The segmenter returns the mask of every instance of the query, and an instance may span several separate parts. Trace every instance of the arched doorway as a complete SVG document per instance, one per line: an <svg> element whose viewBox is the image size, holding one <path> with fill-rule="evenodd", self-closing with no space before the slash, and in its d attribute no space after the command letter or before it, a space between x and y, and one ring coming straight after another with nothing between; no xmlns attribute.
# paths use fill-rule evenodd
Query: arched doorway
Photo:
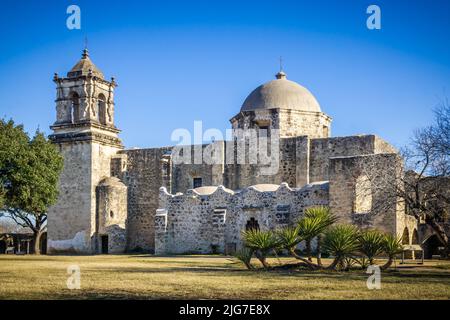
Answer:
<svg viewBox="0 0 450 320"><path fill-rule="evenodd" d="M419 237L417 229L414 229L412 237L412 244L419 244Z"/></svg>
<svg viewBox="0 0 450 320"><path fill-rule="evenodd" d="M402 240L402 244L406 245L409 244L409 231L405 226L404 232L403 230Z"/></svg>
<svg viewBox="0 0 450 320"><path fill-rule="evenodd" d="M260 228L259 229L259 224L257 220L253 217L249 219L246 224L246 228L247 232L249 230L259 230Z"/></svg>
<svg viewBox="0 0 450 320"><path fill-rule="evenodd" d="M7 245L5 240L0 240L0 254L4 254L6 251L6 249Z"/></svg>
<svg viewBox="0 0 450 320"><path fill-rule="evenodd" d="M436 235L432 235L424 241L422 245L422 247L424 251L424 255L425 259L432 259L433 254L434 255L440 255L439 247L443 247L444 245L443 244Z"/></svg>

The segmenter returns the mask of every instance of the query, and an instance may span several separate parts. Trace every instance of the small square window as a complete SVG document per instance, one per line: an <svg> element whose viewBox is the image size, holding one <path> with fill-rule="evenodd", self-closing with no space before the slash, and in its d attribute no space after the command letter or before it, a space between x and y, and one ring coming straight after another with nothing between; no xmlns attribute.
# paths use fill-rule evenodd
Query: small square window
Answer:
<svg viewBox="0 0 450 320"><path fill-rule="evenodd" d="M202 178L193 178L193 186L194 190L196 188L198 188L202 186Z"/></svg>

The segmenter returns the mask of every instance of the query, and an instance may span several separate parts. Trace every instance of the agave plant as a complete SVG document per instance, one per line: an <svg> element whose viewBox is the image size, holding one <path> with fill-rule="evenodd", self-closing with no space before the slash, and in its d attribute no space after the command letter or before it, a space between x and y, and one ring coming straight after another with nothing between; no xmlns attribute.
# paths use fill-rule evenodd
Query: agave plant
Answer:
<svg viewBox="0 0 450 320"><path fill-rule="evenodd" d="M396 236L389 234L384 235L383 248L384 253L388 256L388 261L380 268L383 270L389 268L392 264L395 258L395 256L403 251L402 240L400 237L399 240Z"/></svg>
<svg viewBox="0 0 450 320"><path fill-rule="evenodd" d="M253 229L241 232L246 246L255 252L256 256L263 266L266 269L270 267L266 259L269 252L279 247L279 240L273 231L262 231Z"/></svg>
<svg viewBox="0 0 450 320"><path fill-rule="evenodd" d="M359 250L368 260L369 265L374 263L374 258L382 253L384 249L385 236L386 235L377 230L368 230L360 233L358 240L359 240ZM365 267L365 265L362 266Z"/></svg>
<svg viewBox="0 0 450 320"><path fill-rule="evenodd" d="M350 225L336 225L336 226L329 228L325 234L324 242L324 246L326 250L330 252L330 254L334 256L334 259L332 263L328 268L335 270L338 265L343 263L345 259L351 256L354 252L358 251L359 247L358 235L359 235L358 229L354 226Z"/></svg>
<svg viewBox="0 0 450 320"><path fill-rule="evenodd" d="M251 260L253 256L254 251L252 249L244 247L237 251L234 255L234 257L241 261L249 270L254 269L253 265L251 264Z"/></svg>
<svg viewBox="0 0 450 320"><path fill-rule="evenodd" d="M312 256L311 249L311 241L317 237L317 259L318 265L322 265L321 260L321 249L322 235L325 230L330 226L337 221L337 217L332 214L329 207L323 206L317 206L308 208L305 212L304 218L298 222L298 227L300 236L305 240L306 250L306 254L309 261L312 261L311 256Z"/></svg>

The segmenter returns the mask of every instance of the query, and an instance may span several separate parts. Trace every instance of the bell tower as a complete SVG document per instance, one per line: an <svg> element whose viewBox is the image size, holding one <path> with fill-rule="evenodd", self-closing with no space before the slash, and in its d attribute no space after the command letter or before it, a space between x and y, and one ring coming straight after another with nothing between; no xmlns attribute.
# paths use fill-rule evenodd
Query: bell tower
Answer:
<svg viewBox="0 0 450 320"><path fill-rule="evenodd" d="M64 168L59 180L59 197L57 203L49 210L48 221L48 253L68 252L88 254L95 252L94 236L97 210L96 187L101 180L111 176L111 158L123 147L118 135L120 131L114 125L114 90L117 85L113 77L110 81L104 79L103 73L91 62L88 50L84 49L81 58L68 73L66 77L60 77L56 73L53 80L56 84L56 122L50 127L54 133L49 137L58 147L64 158Z"/></svg>

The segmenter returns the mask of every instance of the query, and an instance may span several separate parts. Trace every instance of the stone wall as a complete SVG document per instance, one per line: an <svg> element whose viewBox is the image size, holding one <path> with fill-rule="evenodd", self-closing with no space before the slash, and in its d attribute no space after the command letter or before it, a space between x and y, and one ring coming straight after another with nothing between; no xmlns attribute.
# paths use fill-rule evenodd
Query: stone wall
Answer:
<svg viewBox="0 0 450 320"><path fill-rule="evenodd" d="M339 216L340 222L354 224L362 228L374 228L400 236L409 220L405 215L403 204L397 196L396 189L401 181L402 169L402 160L398 154L377 154L373 155L331 158L329 171L330 195L330 206L332 211ZM358 210L359 206L357 202L359 197L370 198L371 207L366 210ZM361 180L366 181L361 184Z"/></svg>
<svg viewBox="0 0 450 320"><path fill-rule="evenodd" d="M331 134L331 117L321 112L302 111L298 110L284 109L259 109L261 110L242 111L230 120L233 128L248 129L253 129L263 127L268 127L271 129L279 129L281 138L303 136L307 135L311 138L328 138Z"/></svg>
<svg viewBox="0 0 450 320"><path fill-rule="evenodd" d="M166 175L170 175L170 168L165 165L165 156L171 151L171 147L162 148L127 150L121 151L120 154L127 154L127 160L126 170L123 174L123 180L128 188L128 198L127 251L142 251L154 252L154 214L158 206L158 200L159 188L167 185Z"/></svg>
<svg viewBox="0 0 450 320"><path fill-rule="evenodd" d="M127 187L116 177L103 179L97 187L97 198L96 229L95 237L96 245L96 253L104 253L102 248L103 246L102 242L105 236L107 237L108 253L123 253L126 249L127 211Z"/></svg>
<svg viewBox="0 0 450 320"><path fill-rule="evenodd" d="M310 158L309 179L311 182L318 181L324 181L329 180L328 171L330 158L335 157L345 157L370 154L392 152L392 153L396 152L395 149L386 142L374 135L360 135L356 136L338 137L320 139L311 139L310 144Z"/></svg>
<svg viewBox="0 0 450 320"><path fill-rule="evenodd" d="M90 236L93 231L91 223L91 212L92 207L91 199L92 183L91 176L92 150L90 142L80 142L74 144L64 143L59 145L59 149L63 156L64 160L64 167L60 176L58 188L59 192L58 200L56 204L49 208L47 225L48 233L48 248L47 252L50 254L58 252L61 248L65 251L75 253L90 252ZM78 232L82 232L78 237L76 243L72 249L70 246L59 246L56 241L69 241L74 238Z"/></svg>
<svg viewBox="0 0 450 320"><path fill-rule="evenodd" d="M171 195L162 187L160 191L160 207L156 213L155 226L156 230L155 234L156 254L207 253L217 252L230 254L242 246L241 231L246 229L246 224L253 220L261 230L271 230L292 224L303 215L305 209L312 206L328 204L328 183L323 183L308 185L300 189L291 189L286 183L280 185L266 184L257 185L235 192L222 186L216 187L204 187L190 190L185 194Z"/></svg>

